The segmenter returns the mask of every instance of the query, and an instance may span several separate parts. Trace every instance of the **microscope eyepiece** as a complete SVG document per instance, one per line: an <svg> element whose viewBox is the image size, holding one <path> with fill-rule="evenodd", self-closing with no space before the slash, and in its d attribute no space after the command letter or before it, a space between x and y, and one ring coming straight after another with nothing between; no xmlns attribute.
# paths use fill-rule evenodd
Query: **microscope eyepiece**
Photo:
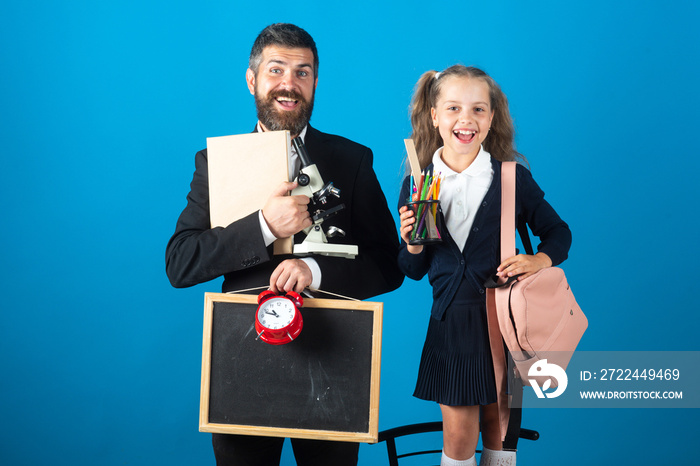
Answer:
<svg viewBox="0 0 700 466"><path fill-rule="evenodd" d="M294 147L301 162L301 168L306 167L312 164L309 157L303 141L300 137L296 137L291 141Z"/></svg>

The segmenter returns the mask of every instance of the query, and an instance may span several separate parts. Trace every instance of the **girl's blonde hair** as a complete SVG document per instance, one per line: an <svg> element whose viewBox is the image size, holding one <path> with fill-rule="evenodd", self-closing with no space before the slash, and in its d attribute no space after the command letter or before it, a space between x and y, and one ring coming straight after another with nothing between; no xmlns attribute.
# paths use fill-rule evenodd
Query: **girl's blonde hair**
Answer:
<svg viewBox="0 0 700 466"><path fill-rule="evenodd" d="M483 144L485 149L496 159L500 161L522 161L526 163L525 157L514 149L514 126L509 110L507 98L498 85L487 73L475 67L468 67L461 65L454 65L439 73L433 70L427 72L422 75L416 85L411 105L412 138L415 144L420 164L422 169L431 163L434 152L444 144L439 132L432 124L431 108L435 107L440 96L442 85L451 76L481 79L486 82L489 88L490 104L494 114L490 130Z"/></svg>

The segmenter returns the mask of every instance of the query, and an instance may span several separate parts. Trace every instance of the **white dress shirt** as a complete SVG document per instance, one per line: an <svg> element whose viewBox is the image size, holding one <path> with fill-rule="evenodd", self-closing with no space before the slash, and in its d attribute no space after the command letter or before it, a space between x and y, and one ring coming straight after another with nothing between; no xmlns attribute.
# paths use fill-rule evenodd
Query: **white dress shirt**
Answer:
<svg viewBox="0 0 700 466"><path fill-rule="evenodd" d="M490 155L482 146L475 160L462 173L457 173L446 165L441 156L443 147L439 148L433 156L434 174L443 176L440 189L439 198L442 210L444 214L447 228L460 250L463 250L470 232L477 212L493 179L493 172Z"/></svg>

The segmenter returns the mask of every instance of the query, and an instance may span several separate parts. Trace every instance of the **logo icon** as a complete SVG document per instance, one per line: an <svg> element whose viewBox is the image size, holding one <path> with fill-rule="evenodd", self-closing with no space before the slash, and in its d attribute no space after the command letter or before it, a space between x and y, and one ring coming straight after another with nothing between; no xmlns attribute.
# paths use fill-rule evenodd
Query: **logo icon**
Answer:
<svg viewBox="0 0 700 466"><path fill-rule="evenodd" d="M546 359L542 359L531 366L528 372L528 376L532 378L529 381L538 398L555 398L559 396L565 391L568 384L568 378L565 371L559 365L552 363L548 363ZM536 380L532 379L534 377L542 378L547 377L541 388L538 384ZM552 387L552 378L556 382L555 386L557 387L555 391L550 393L546 393L548 389Z"/></svg>

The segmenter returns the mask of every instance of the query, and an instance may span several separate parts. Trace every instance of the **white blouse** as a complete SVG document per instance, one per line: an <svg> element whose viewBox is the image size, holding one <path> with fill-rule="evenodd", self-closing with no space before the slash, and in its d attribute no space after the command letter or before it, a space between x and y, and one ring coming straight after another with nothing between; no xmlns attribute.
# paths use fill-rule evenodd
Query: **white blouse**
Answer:
<svg viewBox="0 0 700 466"><path fill-rule="evenodd" d="M447 228L460 250L463 250L470 232L476 214L493 179L493 172L490 153L484 150L482 146L475 160L462 172L458 173L448 167L441 158L442 147L437 150L433 156L434 174L443 176L440 188L439 198L442 210L444 214Z"/></svg>

